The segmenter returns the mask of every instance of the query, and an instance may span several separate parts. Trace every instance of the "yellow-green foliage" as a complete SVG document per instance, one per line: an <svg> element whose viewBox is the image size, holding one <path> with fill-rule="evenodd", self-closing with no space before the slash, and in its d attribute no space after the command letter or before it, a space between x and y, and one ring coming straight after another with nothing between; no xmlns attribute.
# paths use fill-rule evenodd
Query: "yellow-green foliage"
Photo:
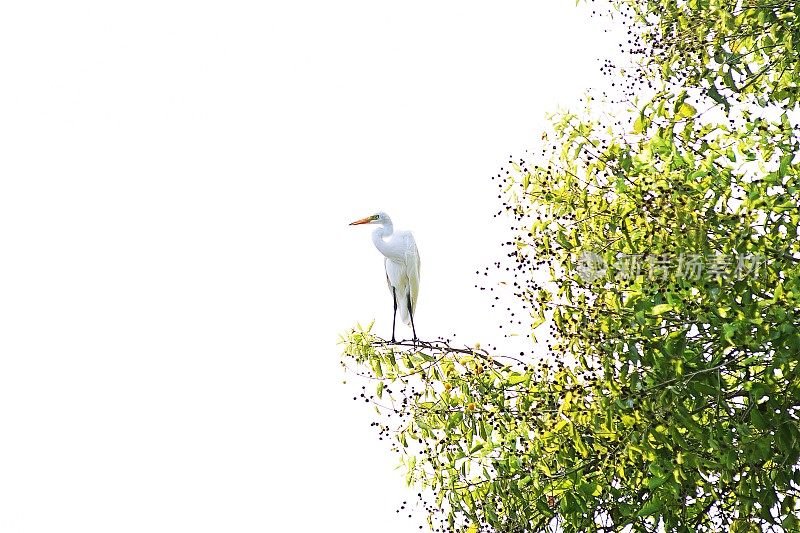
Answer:
<svg viewBox="0 0 800 533"><path fill-rule="evenodd" d="M442 342L392 347L362 330L349 335L344 360L355 359L356 369L378 379L374 400L395 417L390 425L408 470L408 480L423 485L434 495L431 525L461 531L618 531L630 525L633 531L797 531L800 446L800 245L799 133L788 112L795 105L800 84L800 3L791 1L632 0L619 3L638 13L642 60L636 74L661 87L624 117L598 118L588 110L556 116L540 160L519 162L507 176L508 206L519 230L511 237L521 263L531 261L553 275L549 289L523 282L518 295L532 310L533 323L549 326L552 346L542 363L496 358L479 349L456 349ZM621 275L621 259L641 260L648 270ZM597 276L585 277L586 256L607 268ZM685 268L689 259L699 260L703 271L693 276Z"/></svg>

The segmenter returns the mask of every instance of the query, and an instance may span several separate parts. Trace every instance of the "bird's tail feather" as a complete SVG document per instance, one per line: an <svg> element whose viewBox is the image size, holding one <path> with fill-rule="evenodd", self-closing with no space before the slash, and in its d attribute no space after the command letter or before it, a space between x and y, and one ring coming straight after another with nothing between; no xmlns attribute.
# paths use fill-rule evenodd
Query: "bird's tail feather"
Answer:
<svg viewBox="0 0 800 533"><path fill-rule="evenodd" d="M400 301L402 302L398 302L398 309L400 317L403 323L409 326L411 325L411 315L409 311L408 306L407 296Z"/></svg>

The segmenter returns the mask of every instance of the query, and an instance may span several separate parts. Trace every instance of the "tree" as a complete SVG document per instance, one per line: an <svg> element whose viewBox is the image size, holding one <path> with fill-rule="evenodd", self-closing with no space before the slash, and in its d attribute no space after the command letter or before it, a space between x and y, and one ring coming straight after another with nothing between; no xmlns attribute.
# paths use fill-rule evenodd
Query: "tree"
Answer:
<svg viewBox="0 0 800 533"><path fill-rule="evenodd" d="M345 357L376 381L376 390L363 395L389 417L377 424L382 437L392 435L407 467L408 481L424 487L433 498L426 504L432 529L444 531L691 531L800 531L800 239L799 127L791 119L800 80L800 7L797 2L685 0L624 0L616 7L629 23L635 67L622 74L609 62L605 66L624 79L629 108L618 112L613 102L590 100L581 112L555 115L540 152L522 158L500 175L513 230L505 265L517 274L513 298L531 312L535 331L548 327L549 341L541 356L499 357L494 349L455 347L446 339L417 345L389 345L363 328L346 336ZM549 281L539 281L536 271L549 273Z"/></svg>

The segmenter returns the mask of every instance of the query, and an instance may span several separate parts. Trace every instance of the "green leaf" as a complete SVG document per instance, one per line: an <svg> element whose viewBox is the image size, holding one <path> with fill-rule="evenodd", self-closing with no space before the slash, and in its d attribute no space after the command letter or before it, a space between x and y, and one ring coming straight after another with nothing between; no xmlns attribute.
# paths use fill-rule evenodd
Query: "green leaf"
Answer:
<svg viewBox="0 0 800 533"><path fill-rule="evenodd" d="M633 132L636 134L640 134L644 131L644 127L643 116L641 115L640 114L634 122L633 127Z"/></svg>
<svg viewBox="0 0 800 533"><path fill-rule="evenodd" d="M730 108L730 104L728 102L726 98L721 95L715 85L712 83L708 90L708 95L716 102L725 106L726 112Z"/></svg>
<svg viewBox="0 0 800 533"><path fill-rule="evenodd" d="M781 179L787 175L791 161L793 158L793 154L787 154L780 159L780 161L778 173L778 177Z"/></svg>
<svg viewBox="0 0 800 533"><path fill-rule="evenodd" d="M637 513L638 517L651 516L656 515L661 510L663 506L663 502L658 500L652 499L646 502Z"/></svg>
<svg viewBox="0 0 800 533"><path fill-rule="evenodd" d="M756 429L763 430L769 427L768 423L760 412L758 408L755 408L750 411L750 418L753 425Z"/></svg>
<svg viewBox="0 0 800 533"><path fill-rule="evenodd" d="M738 89L732 75L732 70L729 66L725 71L723 75L723 80L726 86L735 92L738 92Z"/></svg>
<svg viewBox="0 0 800 533"><path fill-rule="evenodd" d="M683 101L680 106L677 115L679 118L684 119L689 118L695 116L697 112L695 108L691 105Z"/></svg>
<svg viewBox="0 0 800 533"><path fill-rule="evenodd" d="M595 483L586 483L578 486L578 490L586 497L592 497L599 496L602 492L602 488L599 484Z"/></svg>
<svg viewBox="0 0 800 533"><path fill-rule="evenodd" d="M511 373L507 379L508 385L516 385L523 382L527 381L528 376L524 374L515 373Z"/></svg>
<svg viewBox="0 0 800 533"><path fill-rule="evenodd" d="M657 316L663 314L672 310L674 306L671 304L659 304L654 306L650 311L652 315Z"/></svg>
<svg viewBox="0 0 800 533"><path fill-rule="evenodd" d="M567 250L573 249L573 245L569 241L563 232L564 231L558 231L555 239L561 246Z"/></svg>

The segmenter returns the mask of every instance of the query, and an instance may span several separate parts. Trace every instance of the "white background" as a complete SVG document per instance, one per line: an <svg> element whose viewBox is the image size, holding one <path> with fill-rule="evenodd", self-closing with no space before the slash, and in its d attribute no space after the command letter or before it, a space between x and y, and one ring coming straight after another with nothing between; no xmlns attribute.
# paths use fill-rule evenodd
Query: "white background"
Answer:
<svg viewBox="0 0 800 533"><path fill-rule="evenodd" d="M416 531L421 519L397 518L395 508L418 491L406 488L393 456L371 431L369 408L351 400L353 389L342 384L337 336L355 324L376 318L376 332L390 335L391 308L380 257L369 240L370 227L347 227L348 222L385 209L398 229L413 229L423 261L416 325L422 338L458 333L463 342L494 340L501 317L488 314L486 295L474 289L475 271L501 257L502 226L491 221L500 204L490 176L513 155L537 146L546 112L577 104L586 88L600 84L597 58L611 55L614 45L601 34L603 25L571 1L469 2L187 2L165 0L129 2L5 2L0 9L0 532L349 531Z"/></svg>

